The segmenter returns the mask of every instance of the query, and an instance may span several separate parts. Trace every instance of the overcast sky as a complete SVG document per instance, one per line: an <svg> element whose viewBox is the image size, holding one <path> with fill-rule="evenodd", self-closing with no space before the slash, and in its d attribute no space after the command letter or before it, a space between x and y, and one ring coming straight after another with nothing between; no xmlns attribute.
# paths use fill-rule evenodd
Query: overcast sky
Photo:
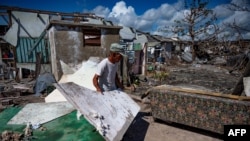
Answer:
<svg viewBox="0 0 250 141"><path fill-rule="evenodd" d="M181 19L185 10L184 7L184 0L144 0L125 0L123 1L107 0L45 0L41 1L35 0L32 1L28 0L1 0L0 5L14 6L24 8L28 8L42 10L46 10L64 12L91 12L105 18L105 19L113 21L113 23L120 25L128 26L140 30L144 32L149 32L152 34L158 34L168 36L174 36L173 34L167 33L158 32L158 29L164 26L174 24L174 19ZM239 25L249 30L244 32L243 37L246 39L250 39L250 25L249 27L250 19L250 12L238 11L231 11L226 7L229 3L233 2L250 9L250 0L210 0L208 7L213 10L216 14L220 25L224 25L221 23L232 23L235 21ZM232 36L237 36L237 32L227 29L221 34L226 34Z"/></svg>

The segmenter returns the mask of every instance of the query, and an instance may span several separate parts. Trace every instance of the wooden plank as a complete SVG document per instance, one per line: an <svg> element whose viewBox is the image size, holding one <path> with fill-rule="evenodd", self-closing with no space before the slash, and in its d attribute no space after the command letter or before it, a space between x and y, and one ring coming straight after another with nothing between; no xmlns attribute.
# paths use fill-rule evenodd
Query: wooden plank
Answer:
<svg viewBox="0 0 250 141"><path fill-rule="evenodd" d="M239 100L250 101L250 97L243 96L239 96L230 94L225 94L214 92L209 91L205 90L196 89L184 87L175 86L168 85L164 85L160 86L154 87L154 89L159 89L159 90L163 88L164 87L166 88L167 86L168 90L183 92L195 94L207 95L210 96L221 97L226 98ZM148 93L147 91L146 93Z"/></svg>
<svg viewBox="0 0 250 141"><path fill-rule="evenodd" d="M139 111L140 109L139 105L132 100L127 94L123 92L118 90L100 93L82 86L78 85L73 82L66 82L68 83L55 84L56 87L73 106L82 113L87 120L93 125L106 140L113 141L117 141L121 140L124 134Z"/></svg>
<svg viewBox="0 0 250 141"><path fill-rule="evenodd" d="M226 98L239 100L246 101L250 101L250 97L243 96L239 96L230 94L225 94L214 92L202 90L190 88L176 86L166 85L163 85L155 87L152 89L163 90L167 90L183 92L195 94L206 95L210 96L221 97ZM149 89L146 93L145 95L147 95L151 89Z"/></svg>

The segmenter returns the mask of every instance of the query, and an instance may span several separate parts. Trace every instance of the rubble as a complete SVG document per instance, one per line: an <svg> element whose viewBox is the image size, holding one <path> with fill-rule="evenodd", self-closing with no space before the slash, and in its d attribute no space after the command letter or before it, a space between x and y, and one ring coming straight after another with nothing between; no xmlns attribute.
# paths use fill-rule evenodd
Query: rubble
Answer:
<svg viewBox="0 0 250 141"><path fill-rule="evenodd" d="M221 92L227 94L231 93L236 83L239 76L239 74L234 74L230 75L225 69L209 65L198 65L200 66L195 66L187 67L185 66L177 68L172 70L169 75L166 79L165 83L167 84L174 85L194 85L201 86L207 89L209 89L216 92ZM207 66L207 68L204 67Z"/></svg>
<svg viewBox="0 0 250 141"><path fill-rule="evenodd" d="M2 132L0 139L2 141L22 141L23 134L22 133L12 132L14 131L10 131L4 130L6 131Z"/></svg>
<svg viewBox="0 0 250 141"><path fill-rule="evenodd" d="M231 94L237 83L242 76L242 72L245 66L244 57L240 56L235 57L231 56L214 56L210 54L208 59L201 55L199 55L193 63L192 60L192 55L190 52L186 52L180 57L176 54L172 53L172 60L167 59L166 62L156 62L150 63L150 72L146 76L140 75L134 75L134 80L130 83L134 83L128 92L130 97L136 101L148 106L144 106L150 109L150 99L147 97L142 97L145 92L152 87L163 84L174 85L181 87L189 86L195 89L197 88L214 92L219 92L225 94ZM8 81L4 80L5 82L1 87L1 96L0 98L2 106L9 106L13 104L21 103L26 104L30 102L24 99L26 92L32 93L32 95L37 92L42 95L45 93L49 94L45 99L40 99L47 102L64 101L68 101L56 88L51 94L44 91L48 87L39 82L39 77L34 81L29 80L25 82L18 83L14 81ZM88 62L83 62L77 70L74 70L66 65L61 59L62 69L65 74L58 83L73 82L79 85L86 85L87 88L93 89L92 85L92 77L95 68L95 64ZM96 111L94 118L100 123L96 123L96 129L103 136L110 137L109 133L111 129L109 124L105 123L103 119L103 114L97 113ZM249 95L248 84L247 77L244 77L245 92L241 95ZM97 63L101 59L95 58L91 58ZM87 65L93 66L91 68L86 70ZM119 134L119 139L123 134L124 132ZM41 89L35 89L33 88L44 87ZM79 115L78 120L81 119ZM148 110L150 114L150 110Z"/></svg>
<svg viewBox="0 0 250 141"><path fill-rule="evenodd" d="M28 122L25 129L24 130L24 135L25 137L29 137L32 136L32 131L33 133L32 128L31 126L32 126L30 122Z"/></svg>
<svg viewBox="0 0 250 141"><path fill-rule="evenodd" d="M13 100L11 99L3 99L5 100L1 100L1 104L4 106L10 105L13 104Z"/></svg>

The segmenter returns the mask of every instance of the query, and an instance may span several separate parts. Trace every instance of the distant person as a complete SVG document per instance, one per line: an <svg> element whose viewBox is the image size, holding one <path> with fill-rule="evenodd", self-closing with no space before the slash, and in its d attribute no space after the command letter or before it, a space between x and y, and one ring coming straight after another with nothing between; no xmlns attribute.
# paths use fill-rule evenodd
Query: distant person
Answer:
<svg viewBox="0 0 250 141"><path fill-rule="evenodd" d="M104 59L98 64L96 72L93 78L93 83L95 87L98 92L110 91L114 90L119 89L123 90L124 88L120 81L117 73L118 69L118 64L124 55L123 52L124 50L122 46L121 46L117 43L112 43L110 47L110 53L108 57Z"/></svg>

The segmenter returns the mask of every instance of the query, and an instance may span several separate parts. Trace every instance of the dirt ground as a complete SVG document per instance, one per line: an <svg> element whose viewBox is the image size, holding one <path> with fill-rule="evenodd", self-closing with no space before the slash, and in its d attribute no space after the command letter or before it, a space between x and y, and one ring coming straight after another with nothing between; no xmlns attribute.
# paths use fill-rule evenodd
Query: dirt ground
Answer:
<svg viewBox="0 0 250 141"><path fill-rule="evenodd" d="M128 129L124 136L123 141L219 141L223 140L222 135L202 130L189 127L175 123L168 123L158 120L154 121L150 113L150 107L149 100L146 98L142 100L141 96L145 91L149 87L156 85L163 84L175 84L173 85L182 84L201 84L201 87L208 89L225 93L230 93L238 80L238 74L229 74L226 68L217 67L213 66L213 67L205 65L200 66L186 66L175 68L170 66L167 71L168 71L170 75L160 82L158 80L157 82L150 79L146 82L141 83L133 92L129 90L126 92L140 105L141 109L140 111ZM40 96L36 96L33 94L26 94L13 99L14 104L19 105L24 105L30 103L44 102L44 95ZM0 111L4 109L4 107L0 105ZM204 73L205 69L207 73Z"/></svg>

